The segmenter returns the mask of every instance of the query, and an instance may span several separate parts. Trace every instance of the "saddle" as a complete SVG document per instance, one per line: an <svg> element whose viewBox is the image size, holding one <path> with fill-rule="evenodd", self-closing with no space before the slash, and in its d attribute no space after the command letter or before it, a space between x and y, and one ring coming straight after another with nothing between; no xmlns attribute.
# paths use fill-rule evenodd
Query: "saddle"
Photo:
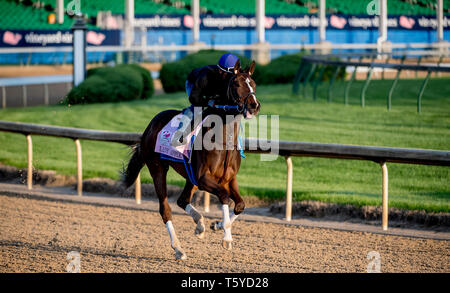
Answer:
<svg viewBox="0 0 450 293"><path fill-rule="evenodd" d="M160 158L166 160L184 163L190 181L195 185L197 185L190 162L192 151L194 141L201 129L204 123L208 117L205 117L186 137L188 142L175 147L171 143L174 135L177 131L183 115L182 112L172 118L169 123L166 124L157 135L157 139L154 150L156 153L160 153ZM241 135L238 135L238 148L240 151L241 157L245 158L243 152Z"/></svg>
<svg viewBox="0 0 450 293"><path fill-rule="evenodd" d="M157 136L157 140L155 146L155 152L156 152L174 159L180 160L184 160L184 158L190 159L192 149L192 145L194 140L196 136L199 132L206 118L206 116L201 123L200 123L185 137L189 143L182 144L175 147L171 143L173 136L177 131L179 125L181 121L182 113L180 113L172 118L170 122L163 127Z"/></svg>

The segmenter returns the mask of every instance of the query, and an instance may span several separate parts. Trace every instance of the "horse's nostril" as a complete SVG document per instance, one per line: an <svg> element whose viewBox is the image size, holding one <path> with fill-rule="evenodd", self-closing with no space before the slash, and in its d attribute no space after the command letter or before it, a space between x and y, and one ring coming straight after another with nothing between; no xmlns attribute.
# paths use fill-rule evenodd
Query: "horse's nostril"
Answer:
<svg viewBox="0 0 450 293"><path fill-rule="evenodd" d="M250 106L252 109L256 109L258 106L258 104L256 103L251 103Z"/></svg>

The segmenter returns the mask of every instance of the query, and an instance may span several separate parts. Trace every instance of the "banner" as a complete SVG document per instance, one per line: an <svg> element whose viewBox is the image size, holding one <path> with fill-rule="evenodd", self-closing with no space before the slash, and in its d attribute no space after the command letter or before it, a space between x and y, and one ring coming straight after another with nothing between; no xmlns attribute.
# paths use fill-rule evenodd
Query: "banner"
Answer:
<svg viewBox="0 0 450 293"><path fill-rule="evenodd" d="M224 30L229 29L251 29L256 27L256 19L254 15L200 15L200 29ZM190 30L193 26L193 19L191 15L135 15L135 24L137 27L144 26L150 29L183 29ZM304 14L300 15L265 15L265 24L266 30L277 29L316 29L319 25L319 19L317 15L313 14ZM379 23L379 17L366 15L343 15L333 14L327 16L327 29L344 30L357 30L378 29ZM422 15L411 16L403 15L390 15L388 18L388 29L415 30L435 30L437 27L437 21L435 17ZM450 29L450 18L444 15L443 22L444 29Z"/></svg>
<svg viewBox="0 0 450 293"><path fill-rule="evenodd" d="M68 46L72 46L72 39L73 35L71 30L0 30L0 47L25 47ZM107 46L120 45L120 30L88 30L86 33L87 44L90 46Z"/></svg>

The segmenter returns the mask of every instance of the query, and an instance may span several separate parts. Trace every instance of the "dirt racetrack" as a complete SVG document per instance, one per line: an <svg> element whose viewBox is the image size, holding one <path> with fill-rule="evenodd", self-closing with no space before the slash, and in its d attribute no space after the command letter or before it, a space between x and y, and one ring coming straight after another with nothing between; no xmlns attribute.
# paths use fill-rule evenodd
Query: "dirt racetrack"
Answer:
<svg viewBox="0 0 450 293"><path fill-rule="evenodd" d="M450 272L450 241L444 241L357 232L347 232L334 230L242 221L236 221L233 226L233 251L225 251L221 246L222 232L207 231L206 237L200 240L194 234L194 223L189 216L174 215L174 226L189 259L182 261L175 261L166 229L158 213L140 210L28 198L24 197L0 195L0 272L65 272L68 264L67 255L70 251L79 251L81 258L81 272L355 272L365 272L368 264L367 255L370 251L376 251L381 255L381 272ZM206 218L208 227L212 219Z"/></svg>

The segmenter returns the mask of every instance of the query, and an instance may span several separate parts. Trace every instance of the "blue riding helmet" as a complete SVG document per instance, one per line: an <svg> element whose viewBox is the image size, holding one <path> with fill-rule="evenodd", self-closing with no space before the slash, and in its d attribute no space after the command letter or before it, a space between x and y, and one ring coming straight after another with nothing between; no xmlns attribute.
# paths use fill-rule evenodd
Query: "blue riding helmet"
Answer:
<svg viewBox="0 0 450 293"><path fill-rule="evenodd" d="M239 61L239 58L234 55L230 53L225 53L227 54L223 54L219 60L218 65L218 67L222 70L228 72L232 72L233 69L237 61Z"/></svg>

